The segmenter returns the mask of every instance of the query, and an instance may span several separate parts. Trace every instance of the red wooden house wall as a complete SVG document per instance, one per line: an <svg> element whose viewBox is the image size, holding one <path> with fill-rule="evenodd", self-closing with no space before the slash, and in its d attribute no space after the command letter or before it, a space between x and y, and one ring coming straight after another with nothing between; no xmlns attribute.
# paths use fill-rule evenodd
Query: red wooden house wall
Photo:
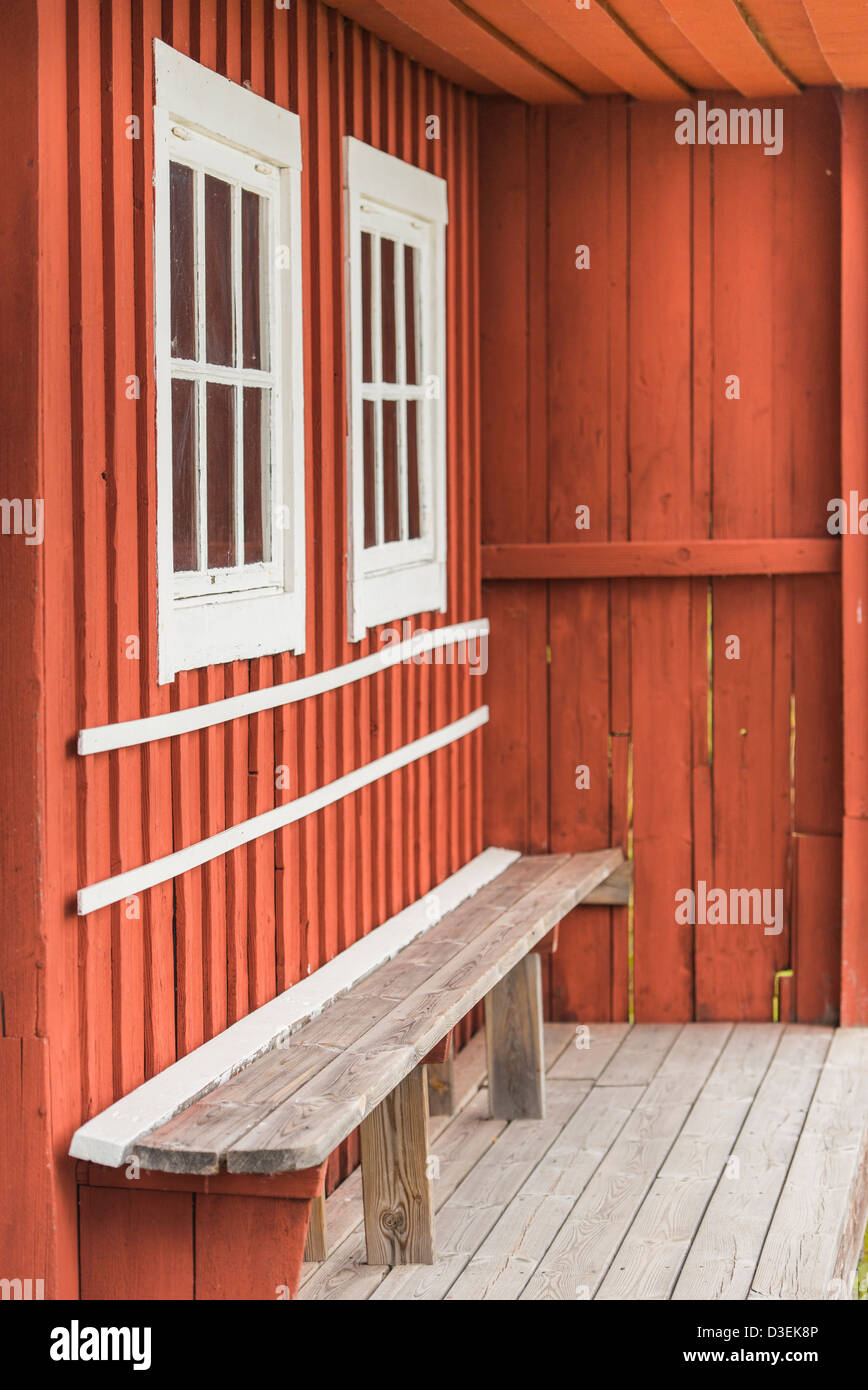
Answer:
<svg viewBox="0 0 868 1390"><path fill-rule="evenodd" d="M842 791L840 559L826 533L827 501L840 495L840 99L821 90L784 103L783 153L766 157L758 146L689 147L675 144L674 107L603 99L574 108L533 110L512 100L482 103L480 157L484 576L484 606L492 624L484 794L486 840L538 850L583 849L610 841L633 846L635 911L582 908L562 928L549 982L555 1018L626 1018L632 991L636 1019L769 1019L777 971L794 966L793 988L782 1004L803 1021L832 1021L839 1006ZM704 879L711 886L784 889L787 925L778 937L754 925L684 927L674 920L674 894ZM513 578L520 557L501 546L546 542L591 547L581 579ZM814 538L814 548L780 547L769 566L816 568L827 572L724 576L748 554L751 538ZM722 572L712 578L681 549L708 537L720 543ZM604 545L624 541L671 542L665 564L634 552ZM590 530L576 530L576 506L590 507ZM726 638L740 637L740 660L726 659ZM740 377L740 400L725 396L728 375ZM576 789L576 767L590 769L590 789ZM576 269L577 246L589 246L590 267Z"/></svg>
<svg viewBox="0 0 868 1390"><path fill-rule="evenodd" d="M3 74L22 102L4 115L5 134L34 153L18 189L21 243L4 246L3 294L23 337L8 353L23 395L3 402L20 422L5 454L5 494L45 497L46 544L17 550L9 582L22 593L17 632L3 642L4 688L20 690L21 716L39 730L31 746L17 724L6 769L15 899L5 943L4 1088L24 1114L28 1143L42 1143L38 1161L19 1162L16 1136L3 1169L33 1208L32 1243L3 1254L3 1270L45 1276L47 1297L75 1294L78 1268L76 1193L68 1140L83 1120L301 978L464 864L481 849L481 736L478 732L316 814L142 894L138 920L119 905L76 918L75 890L159 857L309 791L458 718L482 703L482 681L457 664L405 665L305 702L149 745L79 759L74 752L77 730L216 700L335 667L381 647L379 630L354 646L347 644L342 139L348 133L447 178L451 220L447 233L448 611L416 620L428 627L480 617L476 101L313 0L278 9L272 0L16 0L4 12ZM299 114L303 141L303 259L308 611L306 655L238 662L180 675L170 688L156 682L155 477L152 249L152 42L155 37ZM192 1197L119 1193L93 1188L82 1192L82 1249L102 1223L151 1234L150 1261L165 1263L165 1296L192 1296ZM109 1262L95 1286L86 1258L84 1294L135 1291L129 1266ZM352 1139L333 1163L332 1182L357 1159ZM425 138L429 114L440 116L440 139ZM289 767L289 790L274 790L278 766ZM140 116L141 138L127 139L127 116ZM126 398L127 377L140 377L141 399ZM140 638L140 660L125 657L129 636ZM174 1255L161 1242L169 1225Z"/></svg>
<svg viewBox="0 0 868 1390"><path fill-rule="evenodd" d="M781 1007L804 1020L834 1018L839 1003L842 804L840 562L825 534L826 502L841 492L842 142L837 97L816 91L786 103L784 153L676 146L672 108L602 98L568 110L476 97L421 69L315 0L103 0L7 0L2 13L0 140L19 154L0 246L0 313L20 330L0 344L3 493L46 498L46 545L0 549L0 572L11 620L0 632L2 688L16 691L16 718L0 721L0 826L5 838L6 928L1 935L0 1091L22 1130L0 1135L5 1204L30 1214L0 1239L0 1272L45 1278L49 1297L77 1292L80 1245L86 1272L95 1230L145 1242L140 1267L161 1267L163 1296L192 1295L195 1197L88 1190L79 1209L68 1138L84 1119L336 954L491 843L562 851L622 842L636 857L635 910L579 909L545 968L555 1018L769 1018L776 971L795 968ZM151 243L151 55L154 36L299 113L302 127L308 595L308 654L219 666L157 686ZM77 730L214 700L337 666L380 645L345 643L345 382L340 140L348 132L449 179L448 280L449 608L438 624L490 616L489 730L478 733L298 823L148 892L135 919L117 906L77 919L75 889L173 851L276 805L275 767L288 766L293 798L471 711L483 697L465 667L403 666L298 705L131 750L77 758ZM673 894L703 878L711 885L785 889L786 929L679 927ZM228 1249L248 1242L252 1208L240 1201L196 1248L201 1280L219 1293ZM518 575L512 544L586 547L582 576L568 555L564 578ZM864 341L864 284L855 264L866 204L852 181L847 213L849 271L863 291L849 325L851 369ZM129 1264L107 1262L84 1293L131 1292ZM866 815L856 776L849 807L852 856L858 858ZM771 539L763 576L744 572L752 541ZM860 432L849 424L850 473L861 477ZM332 1182L356 1160L352 1141L333 1163ZM669 545L656 560L621 543ZM441 116L440 140L425 140L426 115ZM726 400L724 378L739 375L741 400ZM590 507L591 530L575 530L576 506ZM726 661L726 636L741 638L741 660ZM126 139L127 116L141 116L141 139ZM591 789L575 788L577 765L589 765ZM590 269L575 268L577 245L590 247ZM131 373L143 383L138 402L124 392ZM127 637L140 637L140 659L126 659ZM710 571L695 543L716 545ZM855 170L865 135L847 155ZM256 1233L267 1248L263 1204Z"/></svg>

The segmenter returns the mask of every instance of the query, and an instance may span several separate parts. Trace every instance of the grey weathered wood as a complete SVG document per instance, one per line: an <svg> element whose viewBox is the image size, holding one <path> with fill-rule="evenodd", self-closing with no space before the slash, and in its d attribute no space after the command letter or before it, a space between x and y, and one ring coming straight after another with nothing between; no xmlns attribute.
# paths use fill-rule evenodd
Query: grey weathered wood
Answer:
<svg viewBox="0 0 868 1390"><path fill-rule="evenodd" d="M865 1215L858 1177L867 1170L857 1159L868 1069L858 1030L844 1030L824 1068L831 1030L799 1025L743 1024L687 1027L660 1062L661 1038L648 1029L658 1060L657 1072L642 1086L555 1079L549 1070L549 1119L508 1124L487 1118L486 1096L480 1091L460 1116L446 1122L434 1149L444 1157L440 1181L433 1183L438 1214L438 1259L433 1266L374 1267L364 1264L361 1234L345 1241L324 1265L312 1266L300 1297L394 1300L556 1298L804 1298L817 1288L824 1298L848 1298L852 1291L852 1263ZM738 1178L721 1169L730 1154L741 1161ZM359 1178L354 1174L343 1187L357 1195ZM671 1289L687 1239L688 1257ZM714 1189L702 1220L698 1209ZM635 1027L638 1045L648 1025ZM580 1279L579 1270L590 1266L591 1278ZM780 1043L767 1066L774 1039Z"/></svg>
<svg viewBox="0 0 868 1390"><path fill-rule="evenodd" d="M593 1297L728 1037L730 1024L685 1025L602 1163L598 1167L521 1296L525 1299L573 1300ZM641 1032L635 1028L631 1039Z"/></svg>
<svg viewBox="0 0 868 1390"><path fill-rule="evenodd" d="M749 1299L836 1300L852 1298L856 1268L868 1213L868 1028L839 1030L833 1038L752 1282Z"/></svg>
<svg viewBox="0 0 868 1390"><path fill-rule="evenodd" d="M541 963L538 955L531 953L518 962L507 975L494 986L485 999L485 1026L491 1115L505 1119L542 1119L545 1114L545 1087L542 1004Z"/></svg>
<svg viewBox="0 0 868 1390"><path fill-rule="evenodd" d="M427 1064L428 1084L429 1111L432 1116L452 1115L455 1108L455 1066L454 1057L450 1056L443 1063L431 1063Z"/></svg>
<svg viewBox="0 0 868 1390"><path fill-rule="evenodd" d="M426 983L397 1004L387 1017L366 1031L354 1046L329 1062L290 1098L268 1112L259 1124L243 1133L226 1148L226 1168L238 1172L279 1172L312 1166L322 1161L362 1119L501 978L608 872L622 852L609 850L569 857L482 932L473 932L451 961L436 970ZM431 931L454 933L447 917Z"/></svg>
<svg viewBox="0 0 868 1390"><path fill-rule="evenodd" d="M323 1262L327 1257L327 1236L325 1195L321 1193L311 1200L309 1222L305 1245L304 1260L311 1262Z"/></svg>
<svg viewBox="0 0 868 1390"><path fill-rule="evenodd" d="M746 1299L772 1216L783 1188L798 1139L829 1046L831 1030L805 1026L787 1026L731 1152L738 1161L737 1175L722 1174L695 1234L671 1296L676 1301L702 1299L734 1301Z"/></svg>
<svg viewBox="0 0 868 1390"><path fill-rule="evenodd" d="M365 1117L360 1127L360 1140L365 1232L368 1264L375 1265L431 1264L434 1260L433 1202L428 1167L428 1111L425 1066L418 1066L400 1081L375 1110Z"/></svg>
<svg viewBox="0 0 868 1390"><path fill-rule="evenodd" d="M624 861L612 874L583 900L583 906L628 906L633 882L633 861Z"/></svg>
<svg viewBox="0 0 868 1390"><path fill-rule="evenodd" d="M631 1030L614 1052L612 1058L598 1075L598 1083L602 1085L630 1085L645 1084L652 1079L681 1032L682 1024L646 1024L640 1029Z"/></svg>
<svg viewBox="0 0 868 1390"><path fill-rule="evenodd" d="M609 850L590 855L526 856L413 943L290 1038L284 1046L260 1058L138 1143L137 1154L144 1168L208 1174L227 1166L235 1171L284 1171L317 1164L360 1122L366 1109L378 1102L541 935L621 860L621 851ZM287 1098L298 1094L299 1106L276 1122L275 1112ZM287 1144L294 1122L300 1121L300 1147ZM378 1086L373 1086L378 1054L382 1062ZM307 1086L319 1075L322 1084L311 1093ZM269 1137L264 1150L256 1149L262 1133ZM413 1027L414 1009L424 1027ZM445 981L453 986L446 997L441 990ZM260 1135L245 1148L245 1136ZM399 1032L409 1041L402 1049Z"/></svg>
<svg viewBox="0 0 868 1390"><path fill-rule="evenodd" d="M441 1299L521 1188L523 1183L581 1102L584 1092L573 1083L554 1083L551 1089L548 1118L544 1121L514 1122L505 1126L497 1143L490 1145L448 1199L437 1221L438 1258L433 1269L392 1269L371 1297L376 1301L394 1299ZM488 1120L489 1125L502 1124L496 1120Z"/></svg>
<svg viewBox="0 0 868 1390"><path fill-rule="evenodd" d="M597 1079L605 1069L623 1043L630 1031L629 1023L611 1023L605 1022L586 1025L565 1025L571 1032L569 1043L562 1051L550 1070L551 1075L560 1079Z"/></svg>
<svg viewBox="0 0 868 1390"><path fill-rule="evenodd" d="M744 1024L736 1027L633 1221L597 1293L597 1300L668 1300L709 1199L726 1164L755 1095L782 1035L780 1024Z"/></svg>

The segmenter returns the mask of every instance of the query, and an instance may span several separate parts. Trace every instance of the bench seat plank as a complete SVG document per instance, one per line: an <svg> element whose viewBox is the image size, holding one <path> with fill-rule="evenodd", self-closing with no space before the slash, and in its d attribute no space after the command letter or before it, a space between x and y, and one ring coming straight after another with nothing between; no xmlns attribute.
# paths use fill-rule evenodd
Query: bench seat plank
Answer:
<svg viewBox="0 0 868 1390"><path fill-rule="evenodd" d="M212 1175L225 1166L223 1159L230 1144L271 1112L278 1100L293 1093L336 1054L358 1040L374 1022L386 1016L398 1000L407 998L412 973L421 971L415 982L430 978L437 967L455 956L461 943L472 939L524 896L531 887L568 860L568 855L531 857L517 860L508 870L443 917L440 927L448 926L449 935L434 936L434 928L370 974L283 1043L248 1063L231 1077L139 1140L134 1150L144 1168Z"/></svg>
<svg viewBox="0 0 868 1390"><path fill-rule="evenodd" d="M180 1172L286 1172L316 1166L401 1082L459 1020L496 985L531 948L623 862L620 848L583 854L523 857L474 897L442 918L436 925L286 1041L286 1045L254 1061L228 1081L140 1140L134 1149L143 1168Z"/></svg>

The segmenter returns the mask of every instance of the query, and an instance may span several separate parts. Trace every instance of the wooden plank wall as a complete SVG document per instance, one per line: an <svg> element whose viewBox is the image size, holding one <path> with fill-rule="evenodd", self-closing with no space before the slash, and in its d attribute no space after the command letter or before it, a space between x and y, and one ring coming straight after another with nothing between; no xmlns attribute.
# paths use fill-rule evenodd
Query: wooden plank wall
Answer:
<svg viewBox="0 0 868 1390"><path fill-rule="evenodd" d="M41 135L46 184L40 208L45 422L42 460L49 531L44 560L52 639L46 647L46 764L53 792L45 874L56 896L48 943L54 1150L64 1192L64 1243L47 1297L74 1292L77 1275L73 1173L65 1155L71 1133L84 1119L313 970L454 871L482 849L481 734L462 741L316 814L150 891L137 900L76 919L75 889L155 858L302 794L478 707L484 683L457 665L402 666L299 705L136 749L78 759L73 752L77 729L181 708L319 672L380 649L380 631L351 647L346 640L345 432L341 140L348 133L448 178L448 612L415 620L415 627L452 623L480 616L476 99L402 57L315 0L280 7L266 0L39 0ZM152 41L155 37L299 114L302 122L308 606L307 652L183 673L170 688L156 683L155 476L152 286ZM331 1185L358 1159L353 1136L332 1164ZM275 790L276 768L289 768L290 788ZM130 114L141 118L141 138L126 138ZM439 139L425 138L428 115L440 118ZM140 400L127 399L127 378L140 378ZM177 1217L179 1231L190 1227L190 1197ZM129 638L139 638L138 659L128 659Z"/></svg>
<svg viewBox="0 0 868 1390"><path fill-rule="evenodd" d="M757 147L683 147L674 141L674 107L604 99L570 110L531 111L517 102L485 99L480 116L483 483L483 544L826 535L827 501L839 494L840 126L834 95L816 91L784 104L784 152L769 158ZM627 910L580 909L562 929L548 984L553 1018L625 1019L632 992L636 1019L768 1019L776 971L794 963L800 1019L832 1022L840 952L841 656L839 579L833 574L799 577L485 581L483 602L493 625L484 796L486 841L526 849L577 850L632 841L636 870L632 942ZM779 937L755 925L683 927L675 922L674 894L703 879L711 886L783 889L787 924ZM590 530L576 530L576 507L590 507ZM726 377L740 377L740 399L726 399ZM740 639L740 660L727 659L727 637ZM589 768L590 788L576 789L578 766ZM579 245L589 247L589 269L575 267ZM803 866L822 864L823 889ZM793 875L797 836L803 873Z"/></svg>

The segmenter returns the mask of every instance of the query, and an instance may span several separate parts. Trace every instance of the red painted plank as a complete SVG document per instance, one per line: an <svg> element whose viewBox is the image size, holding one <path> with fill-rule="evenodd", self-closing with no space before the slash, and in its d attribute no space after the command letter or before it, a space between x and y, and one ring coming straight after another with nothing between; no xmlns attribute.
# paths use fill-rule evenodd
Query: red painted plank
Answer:
<svg viewBox="0 0 868 1390"><path fill-rule="evenodd" d="M591 5L581 10L576 6L553 4L551 0L523 0L524 6L532 11L607 77L615 90L625 90L638 99L672 99L689 90L688 86L661 62L655 53L642 47L615 13L599 5ZM590 92L598 89L594 85L579 82Z"/></svg>
<svg viewBox="0 0 868 1390"><path fill-rule="evenodd" d="M297 1291L309 1218L310 1199L203 1195L195 1197L195 1228L196 1250L195 1294L196 1300L272 1300L289 1298Z"/></svg>
<svg viewBox="0 0 868 1390"><path fill-rule="evenodd" d="M487 579L563 579L619 577L646 578L716 575L830 574L839 571L841 547L837 539L803 539L721 538L701 540L687 538L683 540L614 542L584 541L580 545L557 543L486 543L483 547L483 576Z"/></svg>
<svg viewBox="0 0 868 1390"><path fill-rule="evenodd" d="M143 387L137 415L137 436L139 528L145 544L139 548L139 591L141 622L142 714L164 713L170 709L169 691L156 683L157 652L156 555L156 499L151 481L156 474L156 443L152 373L148 364L154 361L154 324L149 308L153 301L153 143L145 136L134 144L134 183L136 196L142 208L143 226L135 238L135 280L146 292L135 296L136 330L136 371ZM150 1076L175 1060L173 928L174 893L172 884L162 884L149 891L143 900L145 1005L145 1075ZM171 805L171 751L167 742L151 743L143 752L143 857L146 862L173 851L172 825L164 809ZM153 86L153 34L159 31L160 0L145 0L141 8L138 30L133 34L133 107L144 114L151 106Z"/></svg>
<svg viewBox="0 0 868 1390"><path fill-rule="evenodd" d="M188 1300L194 1297L193 1195L187 1193L135 1192L87 1186L80 1189L79 1200L81 1223L81 1298L87 1300Z"/></svg>
<svg viewBox="0 0 868 1390"><path fill-rule="evenodd" d="M864 5L858 0L801 0L823 55L837 83L848 88L860 88L868 84L868 16Z"/></svg>
<svg viewBox="0 0 868 1390"><path fill-rule="evenodd" d="M841 1021L846 1026L868 1024L868 941L864 928L868 906L868 833L868 732L864 715L864 693L868 679L868 654L864 637L865 609L868 592L868 554L860 536L848 536L843 540L842 601L844 752L843 899ZM868 149L868 97L849 93L842 98L841 299L841 486L849 491L855 488L863 497L868 495L868 414L864 387L868 365L868 337L865 327L868 310L868 274L864 254L864 231L868 205L867 153Z"/></svg>
<svg viewBox="0 0 868 1390"><path fill-rule="evenodd" d="M797 834L793 837L794 857L793 933L794 946L793 955L796 1018L798 1022L831 1025L837 1024L840 1012L841 950L841 903L842 843L840 835L809 835Z"/></svg>
<svg viewBox="0 0 868 1390"><path fill-rule="evenodd" d="M671 137L671 110L665 107L636 107L631 114L630 237L630 384L631 534L635 540L657 541L685 535L691 519L690 378L690 169ZM675 920L675 892L691 885L690 593L687 582L649 580L631 587L635 887L634 950L635 1009L637 1021L689 1019L693 1013L691 932Z"/></svg>
<svg viewBox="0 0 868 1390"><path fill-rule="evenodd" d="M575 102L582 99L582 93L575 85L522 48L505 42L497 27L481 17L477 20L472 9L455 6L448 0L379 0L380 7L409 27L425 41L454 55L463 63L495 86L525 101ZM340 0L338 8L355 18L357 11L357 0ZM367 0L362 0L367 17L371 12ZM379 29L375 17L371 16L374 30Z"/></svg>
<svg viewBox="0 0 868 1390"><path fill-rule="evenodd" d="M704 0L703 7L698 7L689 0L664 0L665 7L675 24L699 53L717 69L728 83L745 96L790 95L798 90L797 85L786 71L768 43L762 43L747 21L744 11L727 0Z"/></svg>

